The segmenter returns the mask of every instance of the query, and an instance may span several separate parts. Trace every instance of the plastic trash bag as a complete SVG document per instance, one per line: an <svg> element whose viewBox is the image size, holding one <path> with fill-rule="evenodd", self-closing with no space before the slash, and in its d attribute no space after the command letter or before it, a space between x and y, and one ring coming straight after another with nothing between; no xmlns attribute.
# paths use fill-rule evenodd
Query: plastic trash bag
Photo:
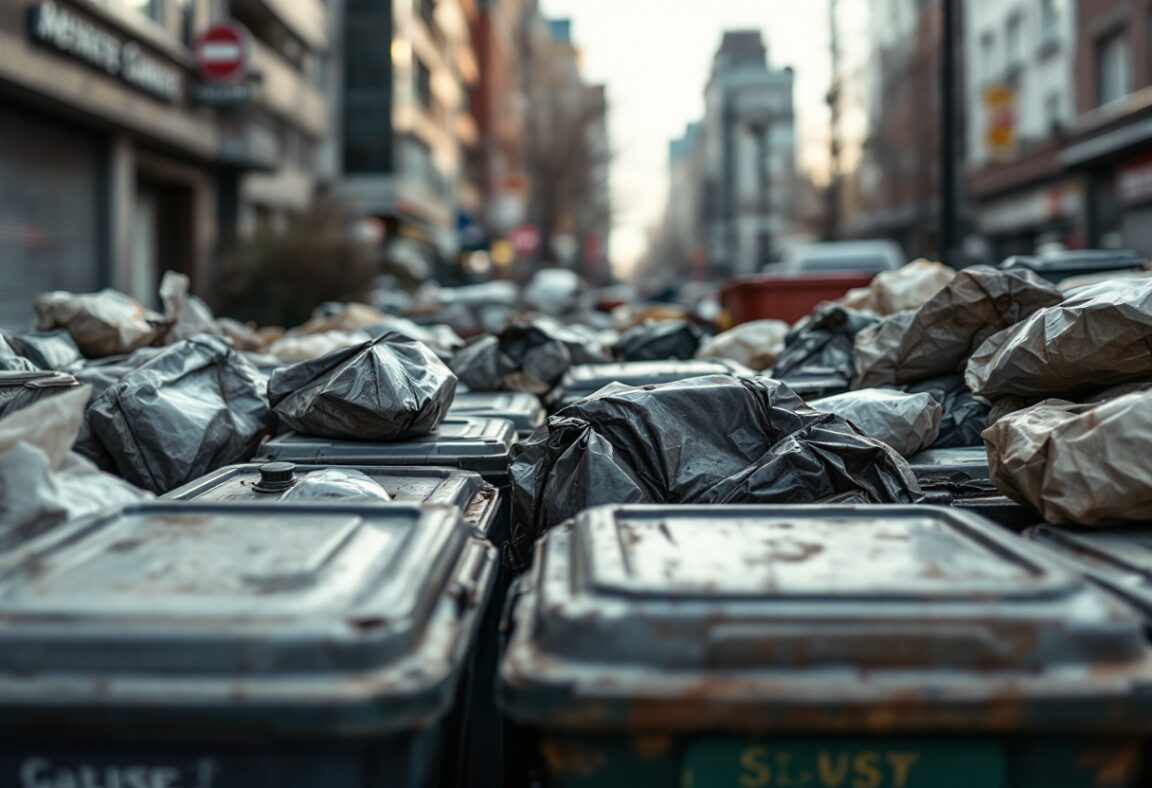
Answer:
<svg viewBox="0 0 1152 788"><path fill-rule="evenodd" d="M92 432L114 464L118 473L132 483L156 493L166 492L219 467L249 459L264 436L269 409L257 371L221 337L200 336L168 347L93 400L87 415Z"/></svg>
<svg viewBox="0 0 1152 788"><path fill-rule="evenodd" d="M392 498L380 484L362 472L354 469L336 468L327 468L306 473L286 492L280 496L280 501L312 501L349 500L373 502L391 502Z"/></svg>
<svg viewBox="0 0 1152 788"><path fill-rule="evenodd" d="M990 405L988 401L971 393L960 376L953 375L934 378L904 387L907 393L927 393L943 407L937 440L928 448L938 449L983 446L981 435L989 422Z"/></svg>
<svg viewBox="0 0 1152 788"><path fill-rule="evenodd" d="M59 328L66 329L82 353L90 359L125 353L152 344L168 330L168 322L165 317L145 307L134 299L115 290L106 289L97 293L77 294L64 291L55 291L40 295L35 299L34 306L37 316L37 329L43 331Z"/></svg>
<svg viewBox="0 0 1152 788"><path fill-rule="evenodd" d="M228 338L236 349L248 352L262 352L268 344L254 329L242 322L230 318L222 317L216 320L222 335Z"/></svg>
<svg viewBox="0 0 1152 788"><path fill-rule="evenodd" d="M581 326L566 326L544 318L526 324L515 324L502 331L498 337L488 336L479 337L466 345L455 355L451 363L452 370L470 391L522 391L543 395L555 386L571 366L582 364L611 362L597 334Z"/></svg>
<svg viewBox="0 0 1152 788"><path fill-rule="evenodd" d="M1037 397L1056 396L1072 400L1121 383L1152 380L1152 279L1115 279L1077 292L1061 304L1035 313L1028 319L991 337L973 355L966 370L966 380L970 390L991 398L1009 395Z"/></svg>
<svg viewBox="0 0 1152 788"><path fill-rule="evenodd" d="M171 325L164 337L164 344L172 344L201 334L224 335L224 331L217 322L210 308L199 298L190 294L190 281L188 277L173 271L166 271L162 278L159 291L166 317Z"/></svg>
<svg viewBox="0 0 1152 788"><path fill-rule="evenodd" d="M777 320L757 320L739 325L729 330L703 340L695 356L698 359L729 359L755 370L764 370L773 366L784 350L786 337L791 329L787 323Z"/></svg>
<svg viewBox="0 0 1152 788"><path fill-rule="evenodd" d="M914 502L920 490L906 461L888 446L863 436L840 417L808 408L784 383L761 377L706 376L639 389L616 383L564 409L513 449L511 468L513 503L513 537L506 559L513 569L523 568L530 558L531 545L540 534L588 507L608 503L813 503L847 499L877 503Z"/></svg>
<svg viewBox="0 0 1152 788"><path fill-rule="evenodd" d="M857 338L855 358L857 388L912 383L938 376L962 373L970 356L988 337L1042 309L1060 303L1063 297L1057 288L1029 271L1021 270L1002 271L986 266L976 266L961 271L935 296L917 310L908 321L892 319L884 328Z"/></svg>
<svg viewBox="0 0 1152 788"><path fill-rule="evenodd" d="M772 377L781 378L791 376L813 367L837 374L850 380L854 377L852 352L856 334L878 321L876 317L868 314L851 310L837 304L826 302L818 306L809 317L799 322L787 336L784 350L773 367Z"/></svg>
<svg viewBox="0 0 1152 788"><path fill-rule="evenodd" d="M867 288L859 288L850 292L838 302L846 306L884 316L907 310L918 308L939 293L956 275L956 271L942 263L919 259L893 271L884 271L877 274Z"/></svg>
<svg viewBox="0 0 1152 788"><path fill-rule="evenodd" d="M1036 508L1048 523L1104 526L1129 522L1147 523L1152 517L1152 464L1148 458L1149 439L1152 434L1152 393L1138 392L1097 404L1078 405L1062 400L1049 400L1006 416L983 433L988 452L990 474L998 489L1009 498Z"/></svg>
<svg viewBox="0 0 1152 788"><path fill-rule="evenodd" d="M335 331L350 332L367 329L384 324L388 320L388 316L371 306L357 302L324 304L315 311L312 318L290 333L297 335L323 334Z"/></svg>
<svg viewBox="0 0 1152 788"><path fill-rule="evenodd" d="M619 361L655 361L671 359L684 360L692 359L697 351L704 333L700 327L689 321L683 320L669 320L638 325L625 331L612 348L613 354Z"/></svg>
<svg viewBox="0 0 1152 788"><path fill-rule="evenodd" d="M38 367L29 360L18 353L12 345L10 336L0 332L0 372L33 372L38 371Z"/></svg>
<svg viewBox="0 0 1152 788"><path fill-rule="evenodd" d="M133 487L119 478L103 473L70 450L83 419L90 392L89 387L76 387L31 405L17 417L0 419L0 547L9 548L62 521L94 513L109 506L151 498L149 494Z"/></svg>
<svg viewBox="0 0 1152 788"><path fill-rule="evenodd" d="M300 335L286 335L272 342L268 348L267 353L281 362L290 363L306 361L344 349L358 346L371 339L370 335L360 329L355 331L332 331L320 334Z"/></svg>
<svg viewBox="0 0 1152 788"><path fill-rule="evenodd" d="M268 384L269 398L275 412L284 425L301 434L342 439L387 441L404 439L429 434L436 430L447 413L455 394L457 378L424 344L398 334L386 334L356 346L334 352L313 360L277 369Z"/></svg>
<svg viewBox="0 0 1152 788"><path fill-rule="evenodd" d="M0 416L5 416L27 407L43 399L53 396L78 385L76 378L66 373L37 371L34 378L23 372L12 373L0 372Z"/></svg>
<svg viewBox="0 0 1152 788"><path fill-rule="evenodd" d="M15 354L25 358L40 370L66 370L85 361L84 357L67 331L60 329L56 330L7 335L5 339L7 344Z"/></svg>
<svg viewBox="0 0 1152 788"><path fill-rule="evenodd" d="M909 457L933 445L939 432L942 413L942 406L927 393L910 394L890 389L876 388L849 392L808 402L809 406L818 411L832 413L852 423L864 434L890 446L904 457Z"/></svg>

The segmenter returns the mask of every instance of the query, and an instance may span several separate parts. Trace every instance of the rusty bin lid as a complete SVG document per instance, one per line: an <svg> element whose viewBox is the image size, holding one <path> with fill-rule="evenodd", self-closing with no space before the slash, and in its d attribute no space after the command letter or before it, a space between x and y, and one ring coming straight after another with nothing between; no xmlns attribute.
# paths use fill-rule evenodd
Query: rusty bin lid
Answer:
<svg viewBox="0 0 1152 788"><path fill-rule="evenodd" d="M721 374L752 376L757 373L736 362L722 359L705 360L685 360L643 361L577 365L569 369L549 396L550 404L553 410L595 393L610 383L620 383L630 386L657 385L694 377Z"/></svg>
<svg viewBox="0 0 1152 788"><path fill-rule="evenodd" d="M449 410L449 415L484 418L499 418L511 421L519 434L528 434L544 423L546 411L538 396L525 392L468 392L456 394Z"/></svg>
<svg viewBox="0 0 1152 788"><path fill-rule="evenodd" d="M1055 558L1138 608L1147 619L1152 619L1152 531L1147 528L1101 529L1077 529L1047 525L1039 525L1025 532L1025 537L1042 546Z"/></svg>
<svg viewBox="0 0 1152 788"><path fill-rule="evenodd" d="M396 442L378 442L343 440L305 436L290 432L267 442L262 448L262 453L267 459L306 464L326 464L376 466L435 466L456 467L479 473L491 482L500 486L506 482L510 450L517 436L512 423L503 419L490 419L450 417L444 420L438 430L430 435Z"/></svg>
<svg viewBox="0 0 1152 788"><path fill-rule="evenodd" d="M161 496L166 499L222 502L275 503L300 479L309 473L332 468L359 471L381 485L395 503L413 505L435 504L459 507L466 522L488 535L493 524L498 506L498 492L476 473L454 468L416 467L307 465L274 463L287 466L284 485L278 490L260 483L267 474L269 463L250 463L223 467Z"/></svg>
<svg viewBox="0 0 1152 788"><path fill-rule="evenodd" d="M582 728L713 728L864 731L911 730L1020 730L1149 725L1152 660L1137 613L1029 548L1027 543L981 519L951 509L927 506L611 506L590 510L545 536L517 607L514 636L502 666L502 699L509 714L531 723Z"/></svg>
<svg viewBox="0 0 1152 788"><path fill-rule="evenodd" d="M0 558L0 730L100 723L100 728L158 724L165 730L269 732L314 735L373 735L431 724L448 708L493 583L495 550L462 522L455 506L260 504L154 501L121 507L59 527Z"/></svg>

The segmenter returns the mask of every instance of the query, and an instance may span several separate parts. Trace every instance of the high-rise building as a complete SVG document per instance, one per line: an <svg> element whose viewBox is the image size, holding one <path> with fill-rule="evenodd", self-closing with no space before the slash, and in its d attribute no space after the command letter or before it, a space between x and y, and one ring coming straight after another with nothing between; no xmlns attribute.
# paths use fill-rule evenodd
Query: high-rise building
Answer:
<svg viewBox="0 0 1152 788"><path fill-rule="evenodd" d="M700 127L703 143L703 180L706 245L712 270L723 275L753 273L769 260L778 243L794 232L790 195L795 175L795 145L793 95L794 74L790 68L778 69L770 67L766 46L759 31L727 31L714 58L710 78L705 90L705 114Z"/></svg>
<svg viewBox="0 0 1152 788"><path fill-rule="evenodd" d="M322 0L8 0L0 5L0 276L0 325L25 325L30 317L30 302L37 293L58 288L85 291L113 285L148 303L155 303L159 275L167 268L191 275L194 289L206 291L215 276L214 266L240 233L262 221L277 222L309 201L316 177L318 143L329 133L329 114L323 88L327 73L328 12ZM239 23L248 29L247 46L233 48L244 73L227 103L202 90L192 49L198 34L225 21Z"/></svg>
<svg viewBox="0 0 1152 788"><path fill-rule="evenodd" d="M479 143L468 95L479 80L479 66L471 42L471 16L477 11L471 0L343 0L340 53L344 66L338 109L340 190L362 214L378 220L386 255L406 261L413 273L429 273L459 252L458 213L480 210L482 201L468 176L468 151Z"/></svg>

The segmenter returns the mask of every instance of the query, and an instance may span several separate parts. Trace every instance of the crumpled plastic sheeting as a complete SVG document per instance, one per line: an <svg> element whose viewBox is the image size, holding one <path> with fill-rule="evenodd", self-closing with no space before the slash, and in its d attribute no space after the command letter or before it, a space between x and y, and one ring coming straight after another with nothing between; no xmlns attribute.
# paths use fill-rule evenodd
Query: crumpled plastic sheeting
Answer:
<svg viewBox="0 0 1152 788"><path fill-rule="evenodd" d="M952 280L956 273L953 269L938 262L919 259L893 271L884 271L877 274L868 287L851 291L838 302L848 307L885 316L908 310L915 310L932 298Z"/></svg>
<svg viewBox="0 0 1152 788"><path fill-rule="evenodd" d="M909 457L934 444L939 431L943 407L927 393L910 394L890 389L875 388L859 390L811 401L808 406L818 411L832 413L852 423L864 434L890 446L904 457Z"/></svg>
<svg viewBox="0 0 1152 788"><path fill-rule="evenodd" d="M530 323L510 325L497 337L483 336L469 343L456 354L451 363L452 370L471 392L523 391L540 395L545 394L555 386L570 367L581 364L606 363L612 360L595 333L580 326L566 326L552 320L542 318Z"/></svg>
<svg viewBox="0 0 1152 788"><path fill-rule="evenodd" d="M102 473L84 459L69 451L84 417L85 406L91 393L89 387L77 387L31 405L17 417L0 419L0 546L8 547L32 537L59 522L91 514L109 506L146 499L152 496L116 477Z"/></svg>
<svg viewBox="0 0 1152 788"><path fill-rule="evenodd" d="M164 493L219 467L249 459L265 433L269 410L258 371L221 337L200 336L169 347L113 385L93 401L87 415L92 432L125 480L156 493Z"/></svg>
<svg viewBox="0 0 1152 788"><path fill-rule="evenodd" d="M906 461L889 447L863 435L838 416L811 410L784 383L766 378L706 376L641 389L614 384L560 412L513 450L511 469L513 500L513 538L505 559L514 570L522 568L529 562L532 543L545 531L590 506L612 503L809 503L844 500L879 503L905 503L918 501L920 490Z"/></svg>
<svg viewBox="0 0 1152 788"><path fill-rule="evenodd" d="M1038 310L1060 303L1063 297L1057 288L1029 271L1021 270L1002 271L986 266L977 266L961 271L935 296L916 311L911 318L893 317L874 332L862 333L855 342L856 388L913 383L937 376L962 373L970 356L988 337L1026 318Z"/></svg>
<svg viewBox="0 0 1152 788"><path fill-rule="evenodd" d="M704 339L695 355L696 359L726 359L734 361L755 370L765 370L773 366L784 350L786 337L791 329L787 323L777 320L758 320L742 324L722 333Z"/></svg>
<svg viewBox="0 0 1152 788"><path fill-rule="evenodd" d="M224 330L217 322L210 308L199 298L190 294L190 281L187 276L173 271L166 271L162 278L159 291L165 314L171 325L164 337L164 344L170 345L201 334L224 335Z"/></svg>
<svg viewBox="0 0 1152 788"><path fill-rule="evenodd" d="M938 435L935 441L929 448L937 449L982 446L981 434L989 422L989 402L972 394L967 388L962 378L956 375L933 378L903 387L909 393L927 393L943 407Z"/></svg>
<svg viewBox="0 0 1152 788"><path fill-rule="evenodd" d="M7 335L4 339L14 353L25 358L40 370L67 370L73 366L84 362L84 357L67 331L61 329L57 330Z"/></svg>
<svg viewBox="0 0 1152 788"><path fill-rule="evenodd" d="M305 362L276 369L268 385L269 398L277 415L284 424L300 434L352 440L397 440L430 434L436 430L447 413L455 393L457 379L431 350L421 343L398 334L385 334L379 338Z"/></svg>
<svg viewBox="0 0 1152 788"><path fill-rule="evenodd" d="M682 360L692 359L698 348L704 333L700 327L687 320L670 320L647 323L635 326L625 331L613 347L613 354L619 361L654 361L671 359Z"/></svg>
<svg viewBox="0 0 1152 788"><path fill-rule="evenodd" d="M381 502L391 502L392 498L380 484L362 472L354 469L334 468L328 468L308 473L301 477L288 491L281 495L280 500L285 502L298 501L315 501L346 500Z"/></svg>
<svg viewBox="0 0 1152 788"><path fill-rule="evenodd" d="M267 353L282 363L291 363L306 361L347 348L358 346L372 338L363 330L349 331L334 330L324 333L303 335L299 334L286 335L276 340L269 345Z"/></svg>
<svg viewBox="0 0 1152 788"><path fill-rule="evenodd" d="M875 316L848 309L840 305L828 302L818 306L808 318L799 322L787 336L785 349L773 366L772 375L777 378L792 376L809 368L817 368L835 373L850 380L854 377L852 353L856 334L877 321Z"/></svg>
<svg viewBox="0 0 1152 788"><path fill-rule="evenodd" d="M29 360L16 352L10 341L10 337L0 332L0 371L7 372L36 372L39 368Z"/></svg>
<svg viewBox="0 0 1152 788"><path fill-rule="evenodd" d="M1007 395L1038 397L1057 396L1071 400L1118 384L1152 380L1152 279L1116 279L1077 291L1063 303L1033 314L1030 318L989 338L970 358L965 377L970 390L993 399Z"/></svg>
<svg viewBox="0 0 1152 788"><path fill-rule="evenodd" d="M149 309L130 297L113 289L106 289L97 293L75 294L64 291L54 291L40 295L35 299L34 306L37 316L37 329L43 331L58 328L66 329L83 354L90 358L100 358L111 355L129 353L138 348L152 344L168 330L168 322L165 317Z"/></svg>
<svg viewBox="0 0 1152 788"><path fill-rule="evenodd" d="M1036 508L1048 523L1102 526L1136 522L1146 524L1152 517L1152 463L1148 462L1149 441L1152 434L1152 393L1133 393L1099 404L1078 405L1062 400L1049 400L1006 416L984 432L991 478L1003 495Z"/></svg>

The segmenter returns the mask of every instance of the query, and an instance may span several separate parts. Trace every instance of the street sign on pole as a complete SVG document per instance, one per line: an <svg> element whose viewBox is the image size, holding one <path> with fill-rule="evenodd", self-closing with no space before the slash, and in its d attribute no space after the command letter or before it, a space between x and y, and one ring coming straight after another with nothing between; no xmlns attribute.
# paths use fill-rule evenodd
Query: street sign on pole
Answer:
<svg viewBox="0 0 1152 788"><path fill-rule="evenodd" d="M201 79L207 84L236 84L244 80L248 71L250 52L250 37L246 29L235 22L224 22L212 26L200 36L194 47L194 56Z"/></svg>
<svg viewBox="0 0 1152 788"><path fill-rule="evenodd" d="M510 240L514 250L518 255L527 256L535 254L539 247L540 243L540 235L536 228L531 225L524 224L515 228L510 235Z"/></svg>

